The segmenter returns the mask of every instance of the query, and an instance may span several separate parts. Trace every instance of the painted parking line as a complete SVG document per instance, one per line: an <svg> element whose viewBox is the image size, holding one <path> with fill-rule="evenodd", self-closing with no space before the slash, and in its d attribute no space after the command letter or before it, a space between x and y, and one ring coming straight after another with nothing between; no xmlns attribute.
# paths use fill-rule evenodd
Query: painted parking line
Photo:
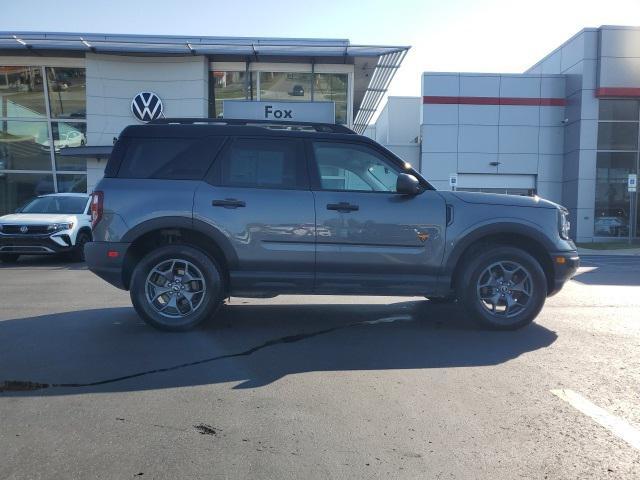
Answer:
<svg viewBox="0 0 640 480"><path fill-rule="evenodd" d="M626 421L612 414L593 403L575 391L568 389L555 389L550 392L570 404L579 411L591 418L601 425L636 449L640 450L640 431L635 428Z"/></svg>

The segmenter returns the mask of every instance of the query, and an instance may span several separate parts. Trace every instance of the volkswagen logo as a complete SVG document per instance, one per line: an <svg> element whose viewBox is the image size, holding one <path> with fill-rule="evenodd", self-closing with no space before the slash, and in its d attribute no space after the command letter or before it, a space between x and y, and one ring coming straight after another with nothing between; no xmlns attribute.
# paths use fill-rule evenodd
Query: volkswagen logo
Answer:
<svg viewBox="0 0 640 480"><path fill-rule="evenodd" d="M139 120L143 122L148 122L163 116L163 105L159 96L152 92L139 92L133 99L131 105L131 110L134 116Z"/></svg>
<svg viewBox="0 0 640 480"><path fill-rule="evenodd" d="M24 225L20 227L20 231L23 235L24 234L28 232L28 227Z"/></svg>

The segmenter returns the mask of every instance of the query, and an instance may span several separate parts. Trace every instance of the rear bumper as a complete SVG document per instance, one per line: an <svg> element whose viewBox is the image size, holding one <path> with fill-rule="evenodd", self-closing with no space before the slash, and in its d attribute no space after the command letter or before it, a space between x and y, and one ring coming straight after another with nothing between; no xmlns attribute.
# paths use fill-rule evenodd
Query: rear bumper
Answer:
<svg viewBox="0 0 640 480"><path fill-rule="evenodd" d="M565 283L573 277L580 265L580 260L577 251L566 251L562 252L551 253L551 257L553 265L553 280L550 286L549 296L553 295L561 290Z"/></svg>
<svg viewBox="0 0 640 480"><path fill-rule="evenodd" d="M67 245L63 246L53 240L50 235L10 235L2 234L0 237L0 253L9 254L40 255L49 255L71 251L73 246L69 237L65 235L63 240Z"/></svg>
<svg viewBox="0 0 640 480"><path fill-rule="evenodd" d="M90 242L85 245L85 257L88 269L104 280L120 289L127 289L124 281L123 270L126 252L131 244L120 242Z"/></svg>

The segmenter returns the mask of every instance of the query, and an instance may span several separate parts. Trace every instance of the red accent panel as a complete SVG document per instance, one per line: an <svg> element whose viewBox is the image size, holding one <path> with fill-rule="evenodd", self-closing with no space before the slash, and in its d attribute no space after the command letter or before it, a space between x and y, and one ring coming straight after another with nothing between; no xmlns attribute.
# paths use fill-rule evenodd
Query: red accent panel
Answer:
<svg viewBox="0 0 640 480"><path fill-rule="evenodd" d="M628 87L601 87L596 90L596 97L640 97L640 88Z"/></svg>
<svg viewBox="0 0 640 480"><path fill-rule="evenodd" d="M540 98L518 97L469 97L447 96L423 96L423 104L453 104L476 105L510 105L533 106L565 106L567 101L563 98Z"/></svg>

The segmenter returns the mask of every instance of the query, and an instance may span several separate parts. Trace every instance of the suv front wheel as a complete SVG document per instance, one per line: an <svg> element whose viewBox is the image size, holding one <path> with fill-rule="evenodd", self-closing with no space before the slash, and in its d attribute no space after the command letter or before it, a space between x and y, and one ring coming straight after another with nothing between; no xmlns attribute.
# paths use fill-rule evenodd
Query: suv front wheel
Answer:
<svg viewBox="0 0 640 480"><path fill-rule="evenodd" d="M188 330L214 315L224 298L224 276L217 262L199 249L186 245L175 244L161 247L147 254L136 266L131 279L130 294L133 305L137 312L147 323L156 328L168 331L183 331Z"/></svg>
<svg viewBox="0 0 640 480"><path fill-rule="evenodd" d="M474 257L464 270L459 285L459 297L468 312L483 325L489 328L501 330L511 330L520 328L532 322L541 310L545 302L547 291L547 283L545 274L538 261L528 253L518 248L497 245L489 248Z"/></svg>

